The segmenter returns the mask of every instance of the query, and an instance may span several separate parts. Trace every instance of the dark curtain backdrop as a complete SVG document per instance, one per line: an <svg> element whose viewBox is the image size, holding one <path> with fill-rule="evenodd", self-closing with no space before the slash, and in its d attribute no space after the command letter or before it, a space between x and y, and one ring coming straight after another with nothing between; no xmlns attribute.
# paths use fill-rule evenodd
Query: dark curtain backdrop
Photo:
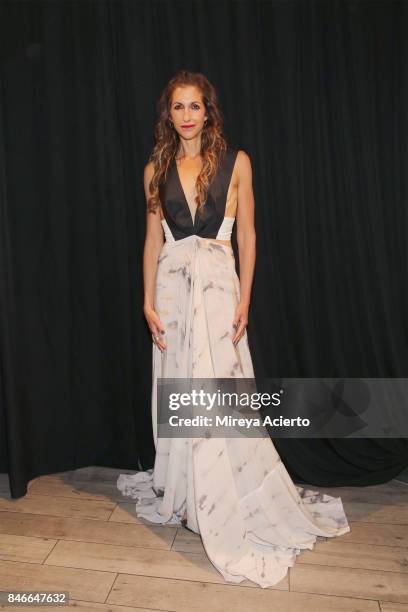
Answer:
<svg viewBox="0 0 408 612"><path fill-rule="evenodd" d="M278 377L405 377L408 373L407 311L407 215L408 3L385 1L138 1L0 2L0 243L1 355L0 472L9 472L12 497L25 495L27 482L36 476L91 465L136 469L153 467L154 455L150 408L151 378L151 338L143 317L142 255L145 224L143 169L152 146L157 99L167 80L181 67L204 72L218 88L229 143L248 152L253 168L258 253L248 331L257 376ZM322 486L375 484L394 478L408 463L408 445L405 439L276 440L277 448L294 479Z"/></svg>

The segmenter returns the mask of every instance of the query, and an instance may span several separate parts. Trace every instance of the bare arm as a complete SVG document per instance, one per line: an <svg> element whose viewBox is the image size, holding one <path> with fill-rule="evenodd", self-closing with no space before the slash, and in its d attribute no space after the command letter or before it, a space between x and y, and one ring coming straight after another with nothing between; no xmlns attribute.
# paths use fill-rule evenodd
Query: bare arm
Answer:
<svg viewBox="0 0 408 612"><path fill-rule="evenodd" d="M235 317L233 323L238 325L233 341L236 344L242 336L248 321L248 312L250 303L253 278L256 258L256 236L254 220L254 212L255 204L252 183L252 168L250 158L244 151L239 150L236 164L238 175L238 196L237 219L237 240L239 252L240 274L240 301L237 307Z"/></svg>
<svg viewBox="0 0 408 612"><path fill-rule="evenodd" d="M144 313L153 336L159 336L158 340L154 339L154 341L161 350L167 346L161 336L164 332L164 328L154 308L154 298L158 258L164 242L163 231L161 223L159 209L152 213L146 208L146 231L143 256L144 299ZM148 188L154 171L153 165L150 161L145 167L144 172L144 187L146 202L150 194Z"/></svg>

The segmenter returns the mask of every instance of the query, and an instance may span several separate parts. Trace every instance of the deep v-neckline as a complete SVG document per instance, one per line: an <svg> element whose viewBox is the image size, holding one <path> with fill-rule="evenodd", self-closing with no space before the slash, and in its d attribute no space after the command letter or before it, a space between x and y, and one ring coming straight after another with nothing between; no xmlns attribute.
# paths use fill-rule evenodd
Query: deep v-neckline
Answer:
<svg viewBox="0 0 408 612"><path fill-rule="evenodd" d="M174 162L176 174L181 193L183 197L183 199L189 213L190 218L192 227L196 226L195 225L196 218L197 212L197 206L194 215L194 219L186 196L185 191L182 184L181 179L179 172L176 158L174 158Z"/></svg>

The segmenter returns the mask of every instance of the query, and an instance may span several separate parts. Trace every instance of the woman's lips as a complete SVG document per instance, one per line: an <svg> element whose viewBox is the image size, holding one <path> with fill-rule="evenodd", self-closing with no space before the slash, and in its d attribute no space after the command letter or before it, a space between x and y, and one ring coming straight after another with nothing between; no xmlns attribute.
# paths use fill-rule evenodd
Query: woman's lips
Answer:
<svg viewBox="0 0 408 612"><path fill-rule="evenodd" d="M190 129L194 128L194 125L182 125L182 127L181 125L182 129Z"/></svg>

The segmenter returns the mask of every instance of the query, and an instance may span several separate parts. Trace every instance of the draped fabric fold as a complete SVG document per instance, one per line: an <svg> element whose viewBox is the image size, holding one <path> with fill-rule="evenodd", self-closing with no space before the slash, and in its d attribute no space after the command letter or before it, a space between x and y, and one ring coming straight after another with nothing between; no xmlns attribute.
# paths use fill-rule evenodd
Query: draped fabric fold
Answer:
<svg viewBox="0 0 408 612"><path fill-rule="evenodd" d="M256 437L235 434L227 437L214 437L216 426L210 427L207 437L181 438L176 430L172 437L160 437L159 402L152 403L152 415L156 446L155 469L119 476L117 485L122 494L136 499L136 515L158 524L179 524L186 510L188 527L200 535L209 559L228 582L238 583L248 578L265 588L274 585L284 577L302 549L312 549L318 537L336 537L351 531L340 499L294 485L271 440L267 435ZM155 309L166 330L165 340L168 348L163 352L154 344L153 387L159 378L178 379L254 378L246 331L235 347L232 342L234 312L240 298L240 288L232 248L216 241L191 235L180 240L165 243L159 255L155 299Z"/></svg>

